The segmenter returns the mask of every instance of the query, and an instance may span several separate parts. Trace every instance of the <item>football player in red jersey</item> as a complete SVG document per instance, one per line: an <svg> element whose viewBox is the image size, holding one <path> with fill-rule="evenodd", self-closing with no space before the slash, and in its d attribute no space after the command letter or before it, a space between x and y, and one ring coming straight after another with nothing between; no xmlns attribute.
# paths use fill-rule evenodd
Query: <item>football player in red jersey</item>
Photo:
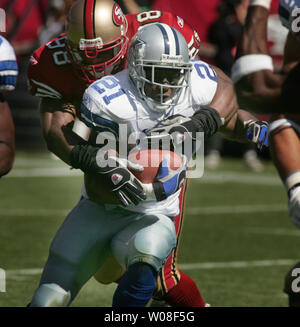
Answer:
<svg viewBox="0 0 300 327"><path fill-rule="evenodd" d="M71 132L75 117L78 115L82 94L87 86L104 75L116 73L125 67L128 42L140 27L146 24L161 22L171 25L184 35L189 46L191 56L196 57L200 42L198 34L180 18L166 12L152 11L129 15L125 19L119 6L111 0L79 0L74 4L69 12L66 29L66 33L50 41L35 51L31 58L28 74L32 94L41 98L40 111L43 133L49 150L70 165L70 153L73 145L77 144L78 138ZM204 306L205 304L194 281L177 267L177 260L178 244L164 265L158 280L155 294L157 298L164 299L172 306ZM123 272L112 256L96 275L96 279L103 283L110 283L120 278ZM180 239L183 225L183 213L175 218L175 225L178 239ZM184 206L184 189L181 195L181 205Z"/></svg>

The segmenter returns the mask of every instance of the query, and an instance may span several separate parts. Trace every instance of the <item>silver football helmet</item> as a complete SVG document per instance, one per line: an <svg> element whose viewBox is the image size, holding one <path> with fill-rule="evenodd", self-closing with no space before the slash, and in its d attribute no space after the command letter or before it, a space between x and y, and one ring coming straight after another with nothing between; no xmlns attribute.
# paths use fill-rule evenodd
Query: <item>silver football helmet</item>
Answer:
<svg viewBox="0 0 300 327"><path fill-rule="evenodd" d="M190 76L192 65L190 61L189 50L186 40L177 30L165 24L159 23L147 25L138 31L133 38L130 45L128 63L129 75L143 100L147 103L151 110L161 112L165 111L173 105L177 103L181 94L185 91L189 84Z"/></svg>

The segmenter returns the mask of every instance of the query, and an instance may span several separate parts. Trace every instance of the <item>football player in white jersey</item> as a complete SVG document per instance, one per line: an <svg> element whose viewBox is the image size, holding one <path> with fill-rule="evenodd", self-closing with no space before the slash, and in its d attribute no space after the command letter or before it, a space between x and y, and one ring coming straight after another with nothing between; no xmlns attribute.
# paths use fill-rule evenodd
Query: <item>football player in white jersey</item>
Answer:
<svg viewBox="0 0 300 327"><path fill-rule="evenodd" d="M178 199L186 168L184 164L174 171L162 167L155 182L146 188L127 168L126 164L138 170L143 168L132 164L116 156L107 156L107 152L92 145L83 144L74 146L71 152L71 163L74 168L79 168L86 173L93 172L102 175L103 179L124 206L94 203L86 197L85 192L77 205L68 216L57 233L50 247L50 253L41 278L40 284L31 301L31 306L62 306L70 304L86 281L100 268L111 250L119 263L127 269L116 290L113 300L113 306L145 306L153 294L157 275L165 261L176 244L176 234L172 218L181 210ZM99 132L109 131L122 141L119 134L121 124L125 125L129 136L133 132L139 135L156 126L161 121L169 117L176 121L172 128L196 131L203 131L205 135L213 135L222 125L233 135L243 138L248 127L254 125L249 120L252 116L242 111L237 112L237 107L231 82L220 70L214 69L202 61L190 61L187 42L179 32L165 24L153 24L145 27L138 32L132 41L129 52L129 68L113 76L107 76L93 83L85 92L81 108L81 118L88 127ZM177 124L179 116L186 119L182 124ZM260 138L264 143L265 133L257 133Z"/></svg>
<svg viewBox="0 0 300 327"><path fill-rule="evenodd" d="M5 98L5 92L14 90L15 89L18 72L18 65L17 65L15 53L12 46L10 44L4 37L0 35L0 178L6 174L11 170L13 164L15 151L14 126L12 117L9 106Z"/></svg>

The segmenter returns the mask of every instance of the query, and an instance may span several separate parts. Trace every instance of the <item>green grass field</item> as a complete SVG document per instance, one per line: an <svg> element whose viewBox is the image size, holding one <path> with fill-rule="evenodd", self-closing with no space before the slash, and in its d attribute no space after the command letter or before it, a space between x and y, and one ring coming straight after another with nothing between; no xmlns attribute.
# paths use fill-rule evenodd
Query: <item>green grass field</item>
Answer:
<svg viewBox="0 0 300 327"><path fill-rule="evenodd" d="M185 224L179 255L179 266L195 280L201 291L204 299L213 306L253 306L260 307L287 306L287 296L282 292L284 275L291 266L299 260L300 231L292 225L287 214L285 191L272 164L267 161L264 173L253 173L246 169L240 159L225 159L220 168L215 171L207 171L202 179L192 180L188 194ZM71 171L61 162L51 159L48 154L32 154L18 153L15 166L10 175L0 180L0 267L6 271L6 292L0 292L0 307L15 306L24 306L29 302L34 291L38 284L42 268L46 260L50 243L56 231L69 211L79 199L82 179L81 175ZM102 286L92 279L82 289L72 306L110 306L115 285Z"/></svg>

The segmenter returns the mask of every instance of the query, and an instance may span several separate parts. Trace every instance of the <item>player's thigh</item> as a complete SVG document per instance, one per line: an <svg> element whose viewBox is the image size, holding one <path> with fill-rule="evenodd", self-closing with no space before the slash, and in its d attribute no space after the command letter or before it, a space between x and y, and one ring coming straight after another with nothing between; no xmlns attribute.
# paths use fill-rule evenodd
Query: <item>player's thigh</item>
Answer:
<svg viewBox="0 0 300 327"><path fill-rule="evenodd" d="M95 246L97 243L98 249L105 246L106 248L112 233L106 226L108 219L101 207L95 203L84 198L83 197L68 215L56 234L51 244L50 252L58 256L65 258L72 263L76 264L84 258Z"/></svg>
<svg viewBox="0 0 300 327"><path fill-rule="evenodd" d="M82 198L73 210L69 214L56 234L50 247L50 252L48 260L55 262L59 261L65 265L71 265L73 270L79 273L85 269L84 275L94 274L104 261L110 249L110 244L112 237L125 227L131 219L131 213L123 210L108 210L103 206L84 198Z"/></svg>
<svg viewBox="0 0 300 327"><path fill-rule="evenodd" d="M149 264L158 271L160 270L162 265L168 257L173 249L176 245L176 233L174 223L172 219L164 215L158 214L156 215L152 214L140 216L114 237L111 244L111 248L114 255L118 262L127 268L127 267L136 262L144 262Z"/></svg>

